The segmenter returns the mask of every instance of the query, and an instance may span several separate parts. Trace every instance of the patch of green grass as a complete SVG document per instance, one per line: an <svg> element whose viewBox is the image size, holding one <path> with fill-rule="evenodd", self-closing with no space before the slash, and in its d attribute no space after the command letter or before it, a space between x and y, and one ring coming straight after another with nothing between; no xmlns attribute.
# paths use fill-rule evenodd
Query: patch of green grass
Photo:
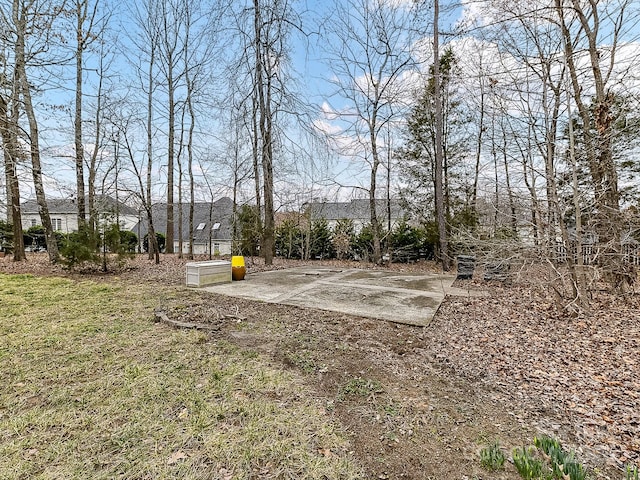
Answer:
<svg viewBox="0 0 640 480"><path fill-rule="evenodd" d="M640 472L637 466L627 465L625 468L625 480L640 480Z"/></svg>
<svg viewBox="0 0 640 480"><path fill-rule="evenodd" d="M20 275L0 275L0 421L0 479L113 479L153 479L252 478L347 479L364 478L361 469L350 458L348 440L293 375L271 367L255 352L246 352L223 342L210 342L205 334L190 330L176 330L153 322L153 308L168 296L155 285L126 289L113 285Z"/></svg>

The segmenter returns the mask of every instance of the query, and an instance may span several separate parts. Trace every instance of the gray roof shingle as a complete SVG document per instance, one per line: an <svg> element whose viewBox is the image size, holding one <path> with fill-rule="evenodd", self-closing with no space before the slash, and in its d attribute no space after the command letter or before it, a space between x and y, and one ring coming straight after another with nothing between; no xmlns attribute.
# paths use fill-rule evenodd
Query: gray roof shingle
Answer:
<svg viewBox="0 0 640 480"><path fill-rule="evenodd" d="M96 195L96 208L100 213L109 212L116 212L116 207L121 215L125 215L138 216L138 211L121 202L116 202L115 199L107 195ZM77 204L75 200L70 198L64 199L50 198L46 200L50 215L63 214L77 214ZM39 214L39 208L36 199L31 199L24 202L21 207L22 212L26 214ZM88 207L88 199L85 199L87 207Z"/></svg>
<svg viewBox="0 0 640 480"><path fill-rule="evenodd" d="M194 244L208 243L210 231L212 240L231 240L232 233L233 201L227 197L223 197L214 202L199 202L194 204L193 232L190 236L189 227L189 203L174 204L174 231L175 239L178 239L178 231L179 209L182 208L182 240L186 242L191 236L194 240ZM155 232L166 234L167 220L167 203L159 203L152 206L152 212ZM132 230L137 234L143 236L147 234L148 230L146 217ZM219 224L217 229L212 229L216 224Z"/></svg>

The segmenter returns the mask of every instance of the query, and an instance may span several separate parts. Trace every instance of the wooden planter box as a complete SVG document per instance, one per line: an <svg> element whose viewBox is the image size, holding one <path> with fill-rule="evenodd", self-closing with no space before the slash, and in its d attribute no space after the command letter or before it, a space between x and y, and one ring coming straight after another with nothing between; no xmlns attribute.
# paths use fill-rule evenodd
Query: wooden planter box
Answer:
<svg viewBox="0 0 640 480"><path fill-rule="evenodd" d="M186 286L200 287L217 284L231 282L231 262L220 260L214 261L192 262L186 264Z"/></svg>

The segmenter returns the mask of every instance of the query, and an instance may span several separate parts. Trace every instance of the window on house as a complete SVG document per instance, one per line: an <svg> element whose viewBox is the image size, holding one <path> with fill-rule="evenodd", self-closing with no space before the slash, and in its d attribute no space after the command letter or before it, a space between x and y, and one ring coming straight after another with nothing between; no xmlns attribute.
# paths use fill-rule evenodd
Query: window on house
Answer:
<svg viewBox="0 0 640 480"><path fill-rule="evenodd" d="M213 246L213 251L214 255L220 255L220 244L218 243L214 243Z"/></svg>
<svg viewBox="0 0 640 480"><path fill-rule="evenodd" d="M31 227L35 227L37 224L37 220L35 219L31 219L30 221L30 225Z"/></svg>
<svg viewBox="0 0 640 480"><path fill-rule="evenodd" d="M204 230L206 224L204 223L199 223L199 224L196 229L199 230Z"/></svg>
<svg viewBox="0 0 640 480"><path fill-rule="evenodd" d="M62 229L62 219L60 218L52 218L51 220L52 224L52 227L54 231L61 231Z"/></svg>
<svg viewBox="0 0 640 480"><path fill-rule="evenodd" d="M221 223L217 222L213 224L212 229L213 230L218 230L220 228L220 224Z"/></svg>

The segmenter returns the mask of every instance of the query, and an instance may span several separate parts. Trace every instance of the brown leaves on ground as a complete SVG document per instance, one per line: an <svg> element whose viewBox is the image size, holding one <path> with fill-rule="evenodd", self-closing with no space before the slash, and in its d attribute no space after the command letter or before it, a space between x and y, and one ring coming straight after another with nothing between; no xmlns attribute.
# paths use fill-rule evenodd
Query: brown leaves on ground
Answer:
<svg viewBox="0 0 640 480"><path fill-rule="evenodd" d="M517 402L530 415L537 416L539 429L566 434L580 446L604 456L608 461L619 466L640 461L640 298L636 297L616 298L602 294L594 300L591 315L575 318L560 315L552 308L544 291L528 286L506 286L491 285L489 298L448 298L439 311L430 351L438 361L448 365L457 373L494 385L504 400Z"/></svg>

